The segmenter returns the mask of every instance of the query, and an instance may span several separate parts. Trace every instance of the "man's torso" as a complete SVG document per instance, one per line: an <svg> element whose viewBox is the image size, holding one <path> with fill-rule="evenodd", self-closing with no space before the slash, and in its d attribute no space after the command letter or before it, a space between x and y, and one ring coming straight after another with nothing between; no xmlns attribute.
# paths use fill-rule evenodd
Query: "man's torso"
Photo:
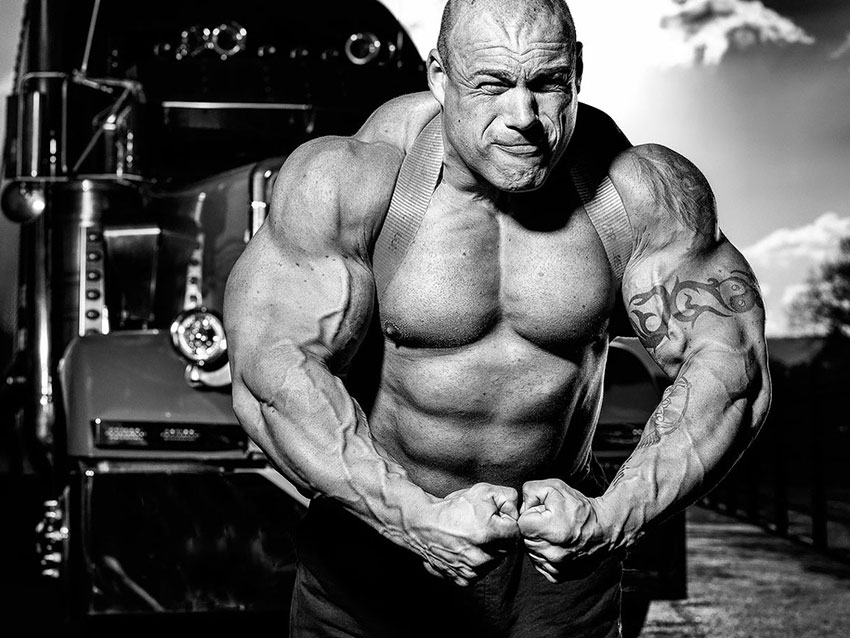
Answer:
<svg viewBox="0 0 850 638"><path fill-rule="evenodd" d="M563 167L537 193L517 199L519 206L504 211L460 194L447 184L439 185L408 254L385 291L377 313L383 337L383 362L377 395L369 417L372 434L424 489L439 496L480 481L519 487L530 478L568 477L585 469L601 395L609 323L615 303L616 286L602 245Z"/></svg>

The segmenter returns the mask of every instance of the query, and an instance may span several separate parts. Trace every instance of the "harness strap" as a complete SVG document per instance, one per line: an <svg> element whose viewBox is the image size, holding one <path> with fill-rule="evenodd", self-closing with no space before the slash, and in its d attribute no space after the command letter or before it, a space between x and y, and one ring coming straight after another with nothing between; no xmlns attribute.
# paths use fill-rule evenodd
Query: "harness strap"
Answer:
<svg viewBox="0 0 850 638"><path fill-rule="evenodd" d="M585 172L576 165L570 169L573 181L590 220L600 238L619 287L621 283L625 269L633 250L633 231L622 201L609 177L605 175L594 190Z"/></svg>
<svg viewBox="0 0 850 638"><path fill-rule="evenodd" d="M442 169L443 151L440 114L438 113L419 134L402 164L385 221L377 239L373 255L373 270L379 302L414 240L434 191ZM600 238L619 287L627 264L633 249L633 232L622 201L609 177L605 175L594 191L585 172L574 165L571 169L572 179L590 220Z"/></svg>
<svg viewBox="0 0 850 638"><path fill-rule="evenodd" d="M375 245L373 256L373 270L379 301L414 240L435 188L442 168L443 154L441 120L439 112L420 133L402 163L387 215Z"/></svg>

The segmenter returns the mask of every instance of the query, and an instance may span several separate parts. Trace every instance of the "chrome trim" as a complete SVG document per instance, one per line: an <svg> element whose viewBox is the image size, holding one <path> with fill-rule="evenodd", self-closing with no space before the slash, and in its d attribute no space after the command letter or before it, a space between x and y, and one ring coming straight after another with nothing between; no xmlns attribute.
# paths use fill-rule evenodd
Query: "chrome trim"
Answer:
<svg viewBox="0 0 850 638"><path fill-rule="evenodd" d="M29 177L36 177L39 175L40 157L40 146L41 140L40 136L41 104L41 92L35 91L29 95L29 112L31 120L30 122L29 139L30 144L29 153Z"/></svg>
<svg viewBox="0 0 850 638"><path fill-rule="evenodd" d="M35 359L34 368L35 412L34 425L36 439L46 447L52 446L55 417L53 383L51 367L50 308L51 290L47 273L47 261L48 257L47 242L46 216L42 215L34 223L34 274L33 278L34 324L33 350Z"/></svg>
<svg viewBox="0 0 850 638"><path fill-rule="evenodd" d="M244 102L210 102L188 101L162 101L163 108L201 109L220 110L243 109L270 110L284 110L307 111L313 110L313 105L300 103L266 103Z"/></svg>
<svg viewBox="0 0 850 638"><path fill-rule="evenodd" d="M90 55L93 38L100 7L100 0L95 0L90 21L83 58L81 65L80 72L84 75L86 74Z"/></svg>
<svg viewBox="0 0 850 638"><path fill-rule="evenodd" d="M89 334L108 334L110 330L109 318L105 301L105 243L103 233L99 223L90 220L83 222L79 230L79 300L78 333L80 337ZM90 258L90 255L99 255L99 258Z"/></svg>
<svg viewBox="0 0 850 638"><path fill-rule="evenodd" d="M32 146L29 150L30 170L25 173L25 148L17 154L16 177L26 179L36 178L43 179L51 179L56 177L56 172L64 174L68 172L67 161L67 127L68 89L68 73L51 72L30 72L19 77L17 89L19 114L17 139L23 144L27 138ZM32 80L61 79L61 112L59 126L53 126L59 133L59 165L51 164L51 175L40 175L42 132L44 125L41 104L42 91L27 90L26 85ZM33 104L27 105L27 97L34 97Z"/></svg>
<svg viewBox="0 0 850 638"><path fill-rule="evenodd" d="M249 184L250 192L249 227L249 238L254 236L264 222L269 212L269 201L267 201L267 184L274 174L274 170L268 168L264 168L262 164L258 164L252 171Z"/></svg>
<svg viewBox="0 0 850 638"><path fill-rule="evenodd" d="M250 206L250 222L249 229L250 237L254 236L268 215L268 204L264 201L252 200Z"/></svg>
<svg viewBox="0 0 850 638"><path fill-rule="evenodd" d="M191 364L187 364L184 373L184 378L187 384L191 387L224 387L232 385L232 379L229 365L225 365L215 370L208 371L197 365Z"/></svg>
<svg viewBox="0 0 850 638"><path fill-rule="evenodd" d="M36 552L40 559L41 575L47 578L58 579L62 577L67 556L70 533L64 503L57 499L53 499L43 502L44 512L42 519L35 526Z"/></svg>
<svg viewBox="0 0 850 638"><path fill-rule="evenodd" d="M174 57L178 60L188 57L194 57L206 51L213 51L218 54L221 60L225 60L245 50L248 33L246 29L234 21L226 23L221 23L217 26L212 28L196 24L183 30L180 35L180 44ZM224 47L220 41L221 35L229 35L233 41L232 47Z"/></svg>
<svg viewBox="0 0 850 638"><path fill-rule="evenodd" d="M205 236L201 219L207 194L204 190L198 194L193 213L193 220L198 230L195 236L195 245L193 249L186 269L183 305L183 310L197 309L203 306L203 261L205 241Z"/></svg>

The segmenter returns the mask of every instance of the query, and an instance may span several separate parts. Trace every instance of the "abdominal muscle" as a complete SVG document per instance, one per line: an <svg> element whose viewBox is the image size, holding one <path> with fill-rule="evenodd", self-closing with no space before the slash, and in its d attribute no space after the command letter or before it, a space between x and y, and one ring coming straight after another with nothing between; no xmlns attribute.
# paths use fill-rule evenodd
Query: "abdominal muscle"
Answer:
<svg viewBox="0 0 850 638"><path fill-rule="evenodd" d="M586 465L601 394L605 350L592 344L566 358L540 348L504 327L471 344L450 349L405 348L386 341L381 383L369 419L372 434L385 450L406 469L412 481L438 497L481 481L520 488L526 480L557 477L565 479Z"/></svg>

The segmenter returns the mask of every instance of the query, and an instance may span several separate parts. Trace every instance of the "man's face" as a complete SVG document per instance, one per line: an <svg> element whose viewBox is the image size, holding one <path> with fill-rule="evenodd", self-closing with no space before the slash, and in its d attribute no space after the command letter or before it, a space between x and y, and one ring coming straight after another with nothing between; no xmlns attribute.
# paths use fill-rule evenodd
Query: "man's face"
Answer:
<svg viewBox="0 0 850 638"><path fill-rule="evenodd" d="M544 14L532 19L527 16L498 21L487 13L463 16L452 31L448 69L437 73L438 92L444 107L444 121L450 154L455 153L467 168L500 190L516 192L532 190L542 185L565 150L575 126L580 69L572 56L573 43L567 41L560 25Z"/></svg>

